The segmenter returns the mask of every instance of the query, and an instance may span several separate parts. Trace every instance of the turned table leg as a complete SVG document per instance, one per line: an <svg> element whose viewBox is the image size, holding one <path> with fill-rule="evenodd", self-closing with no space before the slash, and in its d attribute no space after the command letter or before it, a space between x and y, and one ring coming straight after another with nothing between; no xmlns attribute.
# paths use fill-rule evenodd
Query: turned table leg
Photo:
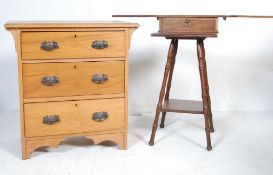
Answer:
<svg viewBox="0 0 273 175"><path fill-rule="evenodd" d="M175 48L175 43L177 43L176 39L172 39L170 45L167 58L167 63L166 63L164 75L162 84L160 92L159 100L157 105L155 117L152 129L151 137L149 143L150 146L154 145L154 140L156 132L158 126L158 122L160 113L162 110L162 105L163 99L165 94L166 86L167 81L171 66L171 63L173 59Z"/></svg>
<svg viewBox="0 0 273 175"><path fill-rule="evenodd" d="M209 110L209 117L210 121L209 119L210 125L210 132L214 132L213 119L211 109L211 103L210 96L208 96L208 100ZM208 93L209 95L209 90Z"/></svg>
<svg viewBox="0 0 273 175"><path fill-rule="evenodd" d="M211 101L209 93L209 86L208 82L207 73L206 74L205 78L206 86L207 94L208 98L208 102L209 116L210 132L214 132L214 129L212 116L211 105ZM204 54L205 56L205 53L204 44L202 48ZM206 64L204 64L206 72L207 72L207 67L206 69Z"/></svg>
<svg viewBox="0 0 273 175"><path fill-rule="evenodd" d="M202 91L203 109L205 121L205 127L207 143L207 149L209 152L212 148L211 144L211 140L210 136L211 126L213 129L211 114L209 94L208 86L207 73L206 66L205 53L204 44L203 42L204 38L197 40L197 52L199 64L199 68L201 84Z"/></svg>
<svg viewBox="0 0 273 175"><path fill-rule="evenodd" d="M172 57L171 66L168 78L167 87L166 93L164 101L165 101L169 99L169 94L171 86L172 81L172 77L175 64L176 55L177 53L178 43L178 39L173 39L175 40L174 43L174 49ZM165 117L167 112L166 111L162 111L162 117L161 119L160 128L164 128Z"/></svg>
<svg viewBox="0 0 273 175"><path fill-rule="evenodd" d="M207 75L207 69L206 64L204 64L204 68L206 72L205 77L206 88L208 99L207 97L208 102L209 116L210 132L214 132L213 120L212 118L211 105L211 101L209 93L209 87ZM205 57L205 50L203 42L202 41L202 46L201 48L204 55L204 59Z"/></svg>

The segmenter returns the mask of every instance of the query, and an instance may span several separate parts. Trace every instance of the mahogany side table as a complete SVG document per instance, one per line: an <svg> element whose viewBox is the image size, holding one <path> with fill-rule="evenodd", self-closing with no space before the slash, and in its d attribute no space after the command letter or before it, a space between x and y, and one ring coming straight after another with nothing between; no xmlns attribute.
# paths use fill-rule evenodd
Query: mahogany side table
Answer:
<svg viewBox="0 0 273 175"><path fill-rule="evenodd" d="M180 18L160 17L159 16L160 28L158 33L153 33L152 36L161 36L171 40L167 58L163 80L160 92L159 100L157 105L155 117L153 125L151 137L148 145L154 145L154 140L156 132L158 126L159 116L162 111L162 115L160 127L164 129L164 125L165 117L167 112L189 113L196 114L204 114L205 122L205 128L207 144L207 151L212 149L211 143L210 132L214 132L213 121L212 122L211 102L209 92L209 86L208 82L205 55L204 40L208 37L217 37L217 22L218 18L214 17L210 18L199 18L193 17L189 18L185 17ZM171 86L173 73L178 45L178 40L186 40L184 39L196 40L197 44L197 53L199 65L199 69L202 93L202 101L180 100L173 99L169 99L169 94Z"/></svg>
<svg viewBox="0 0 273 175"><path fill-rule="evenodd" d="M149 143L150 146L154 145L154 140L158 125L160 112L162 112L160 127L164 128L165 117L167 112L189 113L196 114L204 114L205 122L205 128L207 144L207 149L209 152L212 148L211 143L210 133L215 131L214 130L211 108L211 102L209 92L209 88L205 55L204 40L209 37L217 37L218 31L218 18L222 17L225 21L227 17L259 18L273 18L273 16L262 16L240 15L113 15L113 17L156 17L159 21L159 31L156 33L152 33L151 36L155 36L164 37L171 40L167 58L163 80L161 88L154 121L151 136ZM176 55L178 47L178 40L196 40L197 44L197 53L199 64L199 69L202 93L202 101L193 101L185 100L169 99L169 95L172 81L172 77L175 64Z"/></svg>

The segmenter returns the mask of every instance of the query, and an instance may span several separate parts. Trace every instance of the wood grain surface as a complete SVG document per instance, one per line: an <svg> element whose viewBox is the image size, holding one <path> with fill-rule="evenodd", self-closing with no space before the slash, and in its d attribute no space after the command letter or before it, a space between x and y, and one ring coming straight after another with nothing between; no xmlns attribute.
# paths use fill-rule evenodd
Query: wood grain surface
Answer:
<svg viewBox="0 0 273 175"><path fill-rule="evenodd" d="M137 28L139 25L137 23L133 23L116 20L105 20L107 21L101 20L97 20L93 21L10 21L5 24L5 28L9 30L14 29L26 30L31 29L37 30L42 29L46 30L55 29L59 29L66 30L70 29L74 30L85 29L85 30L103 28L113 30L116 28L124 28L122 29L129 28Z"/></svg>
<svg viewBox="0 0 273 175"><path fill-rule="evenodd" d="M124 93L124 61L111 61L107 62L89 62L67 63L54 63L32 64L23 64L23 71L24 97L27 98L56 97L83 95L113 94L118 93ZM58 77L60 82L52 86L46 86L41 83L42 78L46 76L54 76ZM93 74L105 74L108 76L108 80L103 83L98 84L91 81Z"/></svg>
<svg viewBox="0 0 273 175"><path fill-rule="evenodd" d="M112 17L157 17L155 18L160 17L170 17L175 18L180 17L184 17L189 18L187 17L200 18L213 18L217 17L224 18L273 18L273 16L267 15L268 16L264 15L129 15L123 14L125 15L112 15Z"/></svg>
<svg viewBox="0 0 273 175"><path fill-rule="evenodd" d="M121 149L127 149L128 116L128 51L133 31L137 29L138 24L118 21L88 21L84 22L58 21L51 22L49 21L21 21L17 22L7 22L4 27L12 33L15 41L16 50L18 54L18 68L21 120L22 160L30 158L31 153L36 149L42 146L49 146L56 147L65 139L71 137L84 136L93 140L95 144L108 140L114 141ZM102 122L95 122L92 118L93 112L108 112L108 118ZM61 118L59 122L50 125L43 123L43 117L49 115L57 115ZM45 77L55 76L59 78L59 82L51 86L44 86L41 79ZM41 49L41 42L51 42L56 41L59 48L48 51ZM107 81L98 84L91 80L94 74L106 74L108 78ZM101 49L96 49L92 47L93 41L103 41L107 41L108 47Z"/></svg>
<svg viewBox="0 0 273 175"><path fill-rule="evenodd" d="M179 33L183 33L187 34L188 33L192 34L209 33L218 33L217 25L218 21L218 18L169 18L161 17L163 18L159 18L160 28L159 27L159 32L168 32Z"/></svg>
<svg viewBox="0 0 273 175"><path fill-rule="evenodd" d="M48 136L52 135L67 134L100 131L104 131L115 130L124 128L124 98L118 98L116 99L87 100L79 101L53 102L45 103L33 103L24 105L25 113L26 137ZM43 124L43 117L47 115L59 115L60 122L51 125ZM107 112L109 116L105 121L99 122L92 120L92 114L96 112Z"/></svg>
<svg viewBox="0 0 273 175"><path fill-rule="evenodd" d="M22 32L22 58L26 60L39 59L47 59L70 58L75 58L108 57L125 57L125 33L121 31L115 31L105 32L102 31L98 32ZM41 49L41 43L53 41L58 43L59 48L51 51L46 51ZM108 42L108 47L104 49L95 49L91 47L92 43L95 41L103 41L103 40Z"/></svg>

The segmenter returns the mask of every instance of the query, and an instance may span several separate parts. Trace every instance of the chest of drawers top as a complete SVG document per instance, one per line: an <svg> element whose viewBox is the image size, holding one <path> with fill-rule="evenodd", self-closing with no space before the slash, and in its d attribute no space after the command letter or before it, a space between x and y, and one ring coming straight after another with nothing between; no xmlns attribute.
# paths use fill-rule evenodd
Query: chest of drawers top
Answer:
<svg viewBox="0 0 273 175"><path fill-rule="evenodd" d="M5 24L5 28L10 29L42 29L40 30L53 29L70 28L74 30L74 29L81 28L129 28L135 28L139 26L137 23L133 23L115 20L98 21L96 20L94 21L10 21Z"/></svg>

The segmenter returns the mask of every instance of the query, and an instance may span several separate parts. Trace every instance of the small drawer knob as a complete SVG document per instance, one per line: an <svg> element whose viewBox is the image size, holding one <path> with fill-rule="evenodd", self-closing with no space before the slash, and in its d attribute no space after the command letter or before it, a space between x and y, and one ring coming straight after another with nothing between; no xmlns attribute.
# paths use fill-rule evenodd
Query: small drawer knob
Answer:
<svg viewBox="0 0 273 175"><path fill-rule="evenodd" d="M44 41L43 43L42 41L40 48L45 51L51 51L59 48L58 43L55 41Z"/></svg>
<svg viewBox="0 0 273 175"><path fill-rule="evenodd" d="M105 40L97 40L93 41L93 42L91 46L92 48L97 49L99 50L104 49L108 47L108 42Z"/></svg>
<svg viewBox="0 0 273 175"><path fill-rule="evenodd" d="M191 25L191 20L189 19L185 19L184 24L185 27L190 27Z"/></svg>
<svg viewBox="0 0 273 175"><path fill-rule="evenodd" d="M108 113L106 112L95 112L94 114L93 112L92 119L93 120L97 122L100 122L105 121L108 117Z"/></svg>
<svg viewBox="0 0 273 175"><path fill-rule="evenodd" d="M60 121L60 119L59 115L47 115L43 117L43 124L50 125L54 124Z"/></svg>

